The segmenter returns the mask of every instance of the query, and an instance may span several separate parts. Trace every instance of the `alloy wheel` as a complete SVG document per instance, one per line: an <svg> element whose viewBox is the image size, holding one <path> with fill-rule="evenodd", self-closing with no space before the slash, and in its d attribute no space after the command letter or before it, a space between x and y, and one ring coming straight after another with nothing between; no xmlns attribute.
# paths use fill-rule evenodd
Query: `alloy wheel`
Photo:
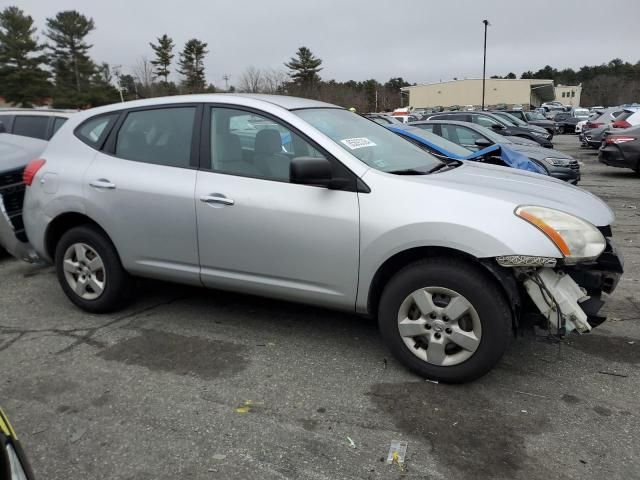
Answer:
<svg viewBox="0 0 640 480"><path fill-rule="evenodd" d="M403 341L408 348L415 356L428 363L439 366L450 366L457 365L469 359L480 346L482 331L479 315L468 300L457 292L443 287L425 287L410 294L402 303L398 312L398 328Z"/></svg>
<svg viewBox="0 0 640 480"><path fill-rule="evenodd" d="M94 300L101 296L105 288L106 282L106 271L103 261L95 249L84 243L75 243L68 247L64 255L63 262L64 276L68 284L77 296L85 300Z"/></svg>

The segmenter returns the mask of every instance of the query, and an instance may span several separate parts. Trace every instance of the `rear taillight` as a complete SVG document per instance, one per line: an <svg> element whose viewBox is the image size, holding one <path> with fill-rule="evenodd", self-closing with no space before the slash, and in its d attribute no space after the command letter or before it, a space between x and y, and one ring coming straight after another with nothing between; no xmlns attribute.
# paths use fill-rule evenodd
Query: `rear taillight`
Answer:
<svg viewBox="0 0 640 480"><path fill-rule="evenodd" d="M34 178L38 171L43 167L46 162L44 159L35 159L28 163L26 167L23 172L23 181L27 186L31 186Z"/></svg>
<svg viewBox="0 0 640 480"><path fill-rule="evenodd" d="M617 128L628 128L632 126L630 123L625 120L619 120L612 123L612 127Z"/></svg>
<svg viewBox="0 0 640 480"><path fill-rule="evenodd" d="M610 135L605 138L605 143L608 144L619 144L627 142L636 140L636 138L634 137L618 135Z"/></svg>
<svg viewBox="0 0 640 480"><path fill-rule="evenodd" d="M598 122L592 122L588 121L585 126L588 129L595 129L604 126L604 123Z"/></svg>

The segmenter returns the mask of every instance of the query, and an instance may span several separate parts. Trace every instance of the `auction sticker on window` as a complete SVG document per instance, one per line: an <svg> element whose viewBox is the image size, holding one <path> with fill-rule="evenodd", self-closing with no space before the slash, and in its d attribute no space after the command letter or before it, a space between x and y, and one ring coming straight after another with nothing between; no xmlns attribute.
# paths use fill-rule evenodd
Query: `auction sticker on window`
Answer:
<svg viewBox="0 0 640 480"><path fill-rule="evenodd" d="M340 142L345 145L352 150L358 149L360 148L376 146L377 145L366 137L360 137L358 138L350 138L341 140Z"/></svg>

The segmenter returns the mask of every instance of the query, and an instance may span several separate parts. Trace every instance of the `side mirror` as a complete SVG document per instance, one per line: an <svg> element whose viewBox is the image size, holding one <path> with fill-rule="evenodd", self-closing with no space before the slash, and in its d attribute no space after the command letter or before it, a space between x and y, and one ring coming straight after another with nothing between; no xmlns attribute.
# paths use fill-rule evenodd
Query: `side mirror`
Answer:
<svg viewBox="0 0 640 480"><path fill-rule="evenodd" d="M310 157L295 157L290 164L290 179L291 183L317 186L330 187L332 183L332 171L330 162L326 158Z"/></svg>
<svg viewBox="0 0 640 480"><path fill-rule="evenodd" d="M500 124L496 124L498 123L494 124L493 124L491 128L494 130L499 131L504 130L506 127Z"/></svg>
<svg viewBox="0 0 640 480"><path fill-rule="evenodd" d="M489 140L484 138L480 138L482 139L478 139L475 141L475 145L482 148L485 148L490 146L494 144Z"/></svg>

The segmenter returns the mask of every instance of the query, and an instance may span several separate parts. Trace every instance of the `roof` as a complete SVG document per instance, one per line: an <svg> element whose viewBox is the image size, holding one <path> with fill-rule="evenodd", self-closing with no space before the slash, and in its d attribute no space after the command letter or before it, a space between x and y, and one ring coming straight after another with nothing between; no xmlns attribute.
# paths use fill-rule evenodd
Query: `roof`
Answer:
<svg viewBox="0 0 640 480"><path fill-rule="evenodd" d="M543 85L549 85L553 86L553 79L507 79L485 78L486 82L513 82L528 83L532 86ZM441 85L452 83L460 82L477 81L482 81L482 78L463 78L465 79L450 80L442 82L435 82L419 84L411 86L403 87L400 89L403 91L408 91L413 88L417 88L426 86Z"/></svg>
<svg viewBox="0 0 640 480"><path fill-rule="evenodd" d="M59 116L68 117L72 114L77 112L77 110L51 109L43 109L21 108L15 108L11 107L9 108L0 108L0 115L22 113L26 114L40 116L38 115L49 116Z"/></svg>
<svg viewBox="0 0 640 480"><path fill-rule="evenodd" d="M218 101L222 103L232 103L234 98L239 99L249 99L261 102L265 102L289 110L309 108L342 108L335 105L314 100L307 99L289 96L260 94L226 93L217 94L195 94L158 97L111 104L91 109L94 112L103 112L114 111L127 108L135 108L165 104L186 103L214 103Z"/></svg>

